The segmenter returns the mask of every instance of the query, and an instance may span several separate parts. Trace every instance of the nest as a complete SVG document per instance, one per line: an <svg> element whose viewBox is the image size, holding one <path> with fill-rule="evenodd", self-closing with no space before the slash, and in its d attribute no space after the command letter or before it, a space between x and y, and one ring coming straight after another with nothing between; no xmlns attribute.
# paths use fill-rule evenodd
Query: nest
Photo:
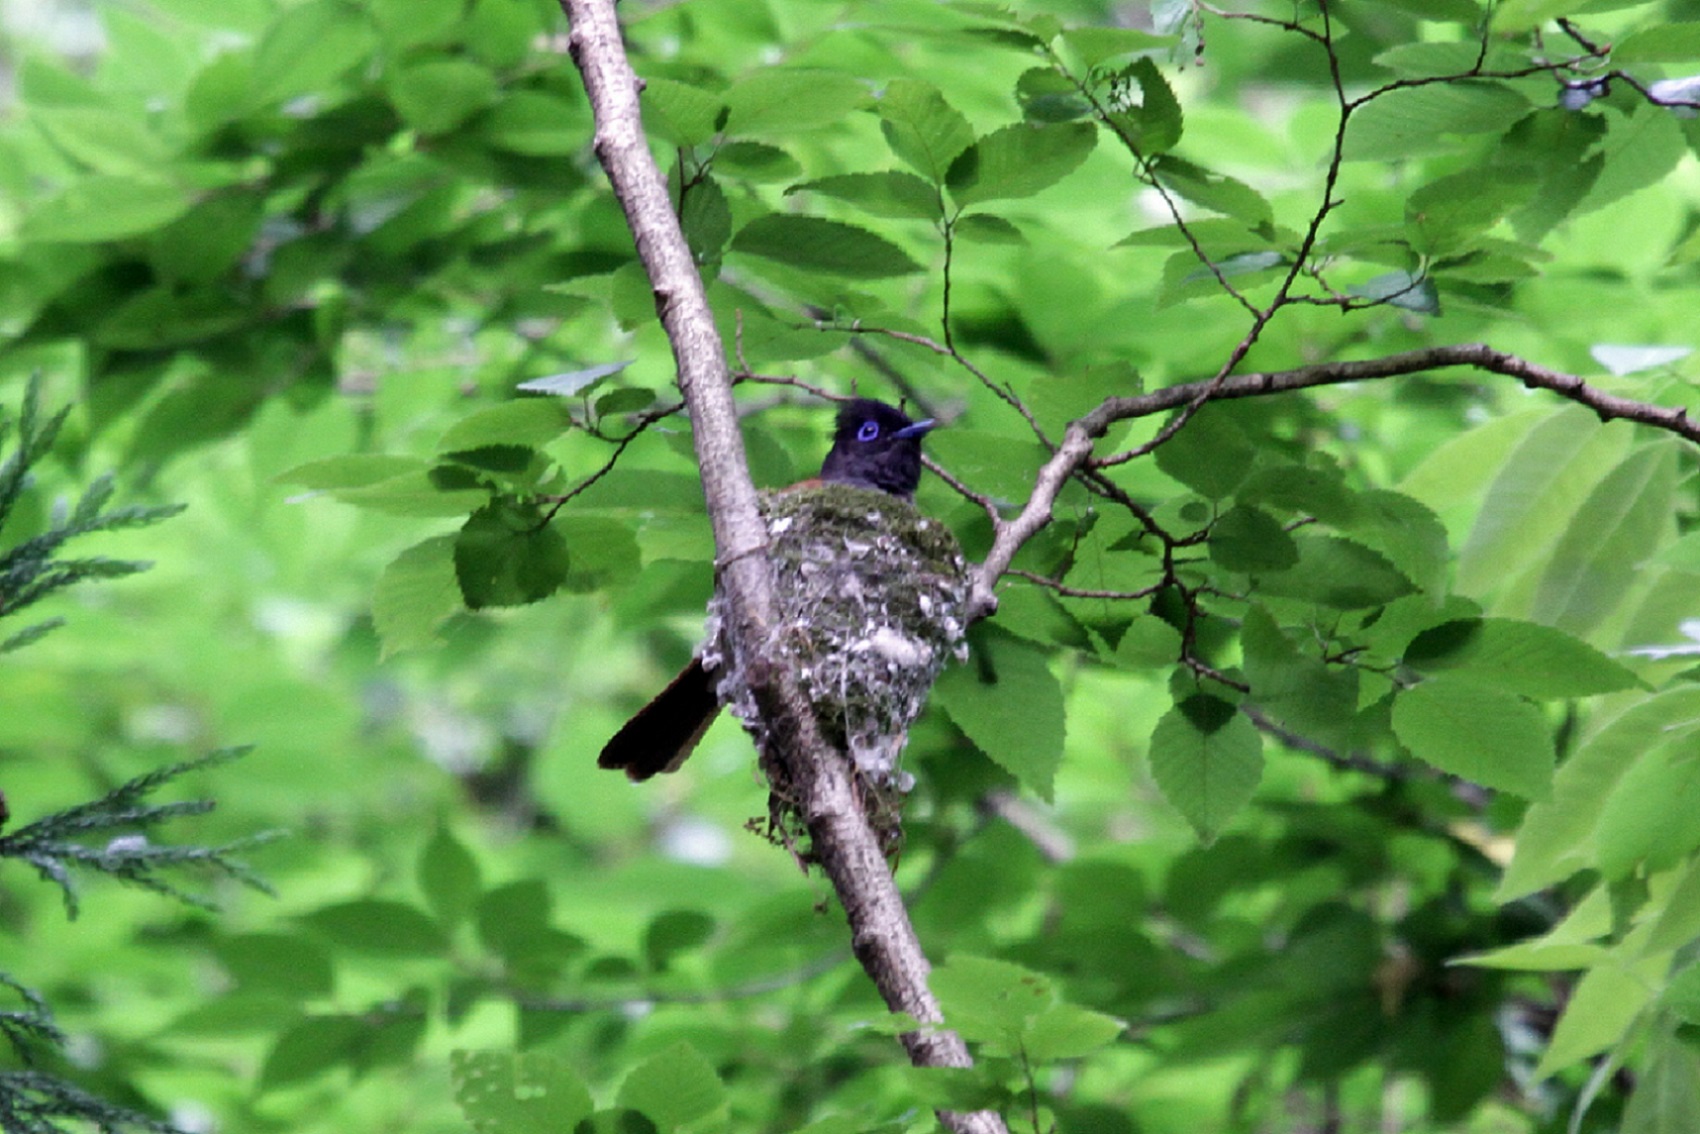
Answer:
<svg viewBox="0 0 1700 1134"><path fill-rule="evenodd" d="M830 484L765 496L761 506L769 531L778 620L771 656L791 668L801 690L812 703L822 735L849 757L862 791L863 806L889 854L895 851L901 836L898 809L914 778L898 766L909 725L920 715L933 682L949 657L964 657L969 581L960 548L947 527L922 515L908 502L878 491ZM742 719L764 756L763 765L773 778L783 763L766 758L768 737L749 686L743 658L731 649L723 631L723 598L718 592L710 606L709 640L702 659L717 676L718 697ZM804 829L786 785L774 782L767 832L796 849Z"/></svg>

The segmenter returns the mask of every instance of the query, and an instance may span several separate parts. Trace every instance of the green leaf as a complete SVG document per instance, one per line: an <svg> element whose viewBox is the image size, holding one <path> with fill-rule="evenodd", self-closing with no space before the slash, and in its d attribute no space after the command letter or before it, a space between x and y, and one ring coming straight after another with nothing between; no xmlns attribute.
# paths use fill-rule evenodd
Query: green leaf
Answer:
<svg viewBox="0 0 1700 1134"><path fill-rule="evenodd" d="M1432 278L1426 275L1417 275L1405 270L1397 270L1376 276L1363 283L1346 289L1348 294L1365 298L1421 314L1438 314L1440 310L1439 292Z"/></svg>
<svg viewBox="0 0 1700 1134"><path fill-rule="evenodd" d="M1049 654L1002 632L989 632L977 637L975 661L946 668L935 686L934 697L951 719L983 753L1044 799L1052 798L1055 773L1061 761L1065 726L1063 691L1048 666Z"/></svg>
<svg viewBox="0 0 1700 1134"><path fill-rule="evenodd" d="M1635 674L1586 643L1562 631L1535 623L1501 618L1454 620L1421 632L1405 650L1404 664L1424 673L1455 672L1478 683L1536 699L1580 697L1631 688L1641 684Z"/></svg>
<svg viewBox="0 0 1700 1134"><path fill-rule="evenodd" d="M1029 197L1058 182L1081 165L1096 143L1097 129L1087 122L1041 127L1019 124L1007 126L975 141L950 164L946 180L953 199L961 207L990 200Z"/></svg>
<svg viewBox="0 0 1700 1134"><path fill-rule="evenodd" d="M1595 831L1604 806L1622 776L1644 753L1655 749L1663 739L1700 724L1700 689L1679 687L1620 707L1616 713L1594 723L1590 732L1554 775L1552 798L1531 805L1516 835L1514 855L1496 894L1496 899L1505 903L1558 882L1596 863Z"/></svg>
<svg viewBox="0 0 1700 1134"><path fill-rule="evenodd" d="M661 77L646 78L641 102L645 125L657 135L680 146L691 147L709 142L725 122L726 108L722 96L706 89Z"/></svg>
<svg viewBox="0 0 1700 1134"><path fill-rule="evenodd" d="M28 240L47 243L97 243L137 236L167 225L185 213L191 205L191 197L175 185L145 176L97 175L77 180L28 210L18 232Z"/></svg>
<svg viewBox="0 0 1700 1134"><path fill-rule="evenodd" d="M559 96L538 91L522 90L506 95L483 120L483 136L493 148L527 156L556 157L577 153L587 143L587 131L584 116L577 105Z"/></svg>
<svg viewBox="0 0 1700 1134"><path fill-rule="evenodd" d="M345 73L370 60L379 39L362 12L333 0L315 0L286 9L267 31L255 50L251 67L252 90L260 103L269 104L325 89Z"/></svg>
<svg viewBox="0 0 1700 1134"><path fill-rule="evenodd" d="M287 994L295 1003L332 994L335 987L335 974L330 953L319 941L304 935L289 933L254 933L220 938L213 945L220 962L243 993L274 992Z"/></svg>
<svg viewBox="0 0 1700 1134"><path fill-rule="evenodd" d="M277 483L295 485L311 491L319 491L359 487L378 483L408 473L424 474L428 466L416 458L383 454L362 454L358 453L314 460L293 467L273 478Z"/></svg>
<svg viewBox="0 0 1700 1134"><path fill-rule="evenodd" d="M1035 124L1046 124L1072 121L1088 117L1094 112L1092 106L1069 78L1050 67L1036 67L1025 72L1018 80L1015 91L1016 99L1026 121Z"/></svg>
<svg viewBox="0 0 1700 1134"><path fill-rule="evenodd" d="M802 167L792 155L776 146L765 143L745 140L728 141L719 147L713 159L714 168L727 177L765 183L770 183L795 180L803 171Z"/></svg>
<svg viewBox="0 0 1700 1134"><path fill-rule="evenodd" d="M1293 538L1299 553L1299 564L1287 571L1260 576L1259 587L1263 594L1303 600L1343 610L1353 610L1379 606L1417 590L1410 580L1378 552L1352 540L1337 537L1303 535Z"/></svg>
<svg viewBox="0 0 1700 1134"><path fill-rule="evenodd" d="M1208 547L1211 560L1228 571L1255 574L1265 571L1279 571L1296 565L1299 558L1297 546L1280 521L1261 509L1239 503L1224 512L1211 527Z"/></svg>
<svg viewBox="0 0 1700 1134"><path fill-rule="evenodd" d="M869 101L868 89L855 76L827 70L774 68L761 70L735 84L726 94L728 113L726 132L740 135L797 132L817 130L836 125Z"/></svg>
<svg viewBox="0 0 1700 1134"><path fill-rule="evenodd" d="M478 1134L561 1134L570 1131L595 1109L590 1092L563 1058L544 1052L480 1052L455 1049L450 1056L450 1073L456 1101L466 1121Z"/></svg>
<svg viewBox="0 0 1700 1134"><path fill-rule="evenodd" d="M1674 867L1700 845L1700 826L1693 821L1700 808L1700 760L1695 759L1695 739L1700 736L1700 724L1683 734L1674 734L1659 748L1644 754L1624 771L1602 810L1597 830L1598 868L1607 880L1619 879L1642 867L1649 874Z"/></svg>
<svg viewBox="0 0 1700 1134"><path fill-rule="evenodd" d="M746 224L731 242L735 251L770 259L799 269L861 279L876 279L919 272L922 268L898 246L871 231L851 225L814 217L769 213Z"/></svg>
<svg viewBox="0 0 1700 1134"><path fill-rule="evenodd" d="M30 120L67 156L96 173L119 175L152 174L167 163L171 154L161 139L148 129L146 119L106 107L36 107L30 113Z"/></svg>
<svg viewBox="0 0 1700 1134"><path fill-rule="evenodd" d="M428 903L439 921L446 925L454 925L466 919L476 909L480 896L480 872L476 861L445 824L440 822L422 851L418 867L418 881Z"/></svg>
<svg viewBox="0 0 1700 1134"><path fill-rule="evenodd" d="M1193 694L1164 713L1151 737L1149 761L1152 775L1163 796L1184 816L1205 844L1213 842L1233 816L1250 800L1260 779L1263 766L1261 738L1252 724L1231 703L1206 694Z"/></svg>
<svg viewBox="0 0 1700 1134"><path fill-rule="evenodd" d="M1411 246L1420 254L1432 257L1455 255L1471 247L1476 239L1522 204L1536 187L1536 183L1509 170L1476 168L1443 176L1416 189L1406 201L1405 218L1412 231Z"/></svg>
<svg viewBox="0 0 1700 1134"><path fill-rule="evenodd" d="M1054 1005L1040 1013L1030 1021L1022 1037L1022 1051L1035 1062L1041 1063L1083 1058L1114 1042L1126 1030L1123 1022L1108 1015L1067 1003Z"/></svg>
<svg viewBox="0 0 1700 1134"><path fill-rule="evenodd" d="M1618 465L1630 442L1626 432L1599 429L1598 419L1579 406L1558 411L1519 432L1503 462L1496 462L1494 454L1447 453L1453 478L1461 476L1459 458L1467 455L1475 458L1464 468L1485 472L1497 467L1468 537L1460 551L1457 575L1459 590L1469 595L1491 592L1549 555L1553 544L1562 538L1578 508L1608 470Z"/></svg>
<svg viewBox="0 0 1700 1134"><path fill-rule="evenodd" d="M1255 605L1249 608L1240 629L1243 661L1251 698L1277 721L1305 737L1342 748L1349 747L1358 704L1358 674L1349 667L1330 667L1319 658L1302 654L1285 635L1265 609Z"/></svg>
<svg viewBox="0 0 1700 1134"><path fill-rule="evenodd" d="M437 452L454 452L480 448L486 445L544 445L573 427L573 416L564 403L553 398L517 398L473 412L447 428L437 444Z"/></svg>
<svg viewBox="0 0 1700 1134"><path fill-rule="evenodd" d="M1069 29L1061 33L1060 40L1088 68L1094 68L1108 60L1133 54L1167 52L1175 46L1175 37L1157 35L1134 28L1101 26L1089 26Z"/></svg>
<svg viewBox="0 0 1700 1134"><path fill-rule="evenodd" d="M423 61L397 68L389 78L390 94L402 118L411 128L428 135L445 133L457 127L490 104L498 93L496 79L487 69L463 59L443 58Z"/></svg>
<svg viewBox="0 0 1700 1134"><path fill-rule="evenodd" d="M1657 63L1691 63L1700 60L1700 22L1661 22L1631 33L1617 43L1610 54L1614 65Z"/></svg>
<svg viewBox="0 0 1700 1134"><path fill-rule="evenodd" d="M1003 218L991 214L977 213L960 217L953 226L954 233L959 238L986 244L1018 245L1027 243L1026 238L1016 226Z"/></svg>
<svg viewBox="0 0 1700 1134"><path fill-rule="evenodd" d="M620 1106L639 1111L648 1116L663 1130L670 1130L707 1117L726 1105L726 1091L709 1062L690 1043L678 1042L634 1067L622 1082L617 1098Z"/></svg>
<svg viewBox="0 0 1700 1134"><path fill-rule="evenodd" d="M713 177L702 177L692 185L684 200L679 216L680 223L695 261L700 264L717 263L732 235L733 218L731 209L724 192Z"/></svg>
<svg viewBox="0 0 1700 1134"><path fill-rule="evenodd" d="M1172 89L1151 58L1142 56L1110 79L1113 100L1117 99L1117 85L1137 84L1141 92L1140 104L1113 110L1109 117L1110 124L1128 137L1142 155L1150 157L1168 152L1179 142L1183 129L1182 109Z"/></svg>
<svg viewBox="0 0 1700 1134"><path fill-rule="evenodd" d="M1219 500L1231 495L1250 471L1256 453L1244 433L1229 415L1212 411L1207 407L1197 412L1165 443L1155 451L1156 465L1167 475L1212 500Z"/></svg>
<svg viewBox="0 0 1700 1134"><path fill-rule="evenodd" d="M1260 193L1242 181L1173 156L1165 156L1155 167L1155 174L1160 184L1188 202L1235 219L1253 231L1269 229L1273 224L1273 209Z"/></svg>
<svg viewBox="0 0 1700 1134"><path fill-rule="evenodd" d="M339 1015L304 1016L298 1023L279 1034L266 1056L259 1073L258 1090L263 1093L278 1088L304 1082L352 1060L352 1056L367 1029L357 1018Z"/></svg>
<svg viewBox="0 0 1700 1134"><path fill-rule="evenodd" d="M357 953L386 957L442 958L447 948L447 938L438 923L414 906L394 900L363 899L329 905L305 915L300 920L341 947Z"/></svg>
<svg viewBox="0 0 1700 1134"><path fill-rule="evenodd" d="M1413 755L1437 768L1486 787L1508 791L1535 800L1549 797L1555 757L1550 727L1536 708L1516 695L1449 676L1433 679L1400 693L1394 704L1392 723L1395 734Z"/></svg>
<svg viewBox="0 0 1700 1134"><path fill-rule="evenodd" d="M363 485L332 490L336 499L345 503L389 514L419 517L438 517L461 516L488 503L490 493L482 488L470 487L471 481L447 483L436 468L409 472Z"/></svg>
<svg viewBox="0 0 1700 1134"><path fill-rule="evenodd" d="M943 184L952 164L976 139L968 120L947 102L935 86L920 80L901 78L891 81L879 98L876 107L886 141L896 156L933 184Z"/></svg>
<svg viewBox="0 0 1700 1134"><path fill-rule="evenodd" d="M1624 594L1630 589L1640 563L1658 550L1668 533L1678 473L1677 445L1655 442L1640 447L1604 477L1574 515L1557 544L1535 590L1535 609L1544 622L1583 635L1593 630L1619 609Z"/></svg>
<svg viewBox="0 0 1700 1134"><path fill-rule="evenodd" d="M1034 1018L1057 1004L1058 996L1049 977L1013 963L958 953L932 972L929 983L943 1010L948 1025L970 1041L991 1041L1013 1046Z"/></svg>
<svg viewBox="0 0 1700 1134"><path fill-rule="evenodd" d="M1678 1034L1662 1031L1652 1040L1650 1052L1628 1101L1620 1128L1621 1134L1683 1134L1700 1129L1700 1054ZM1691 966L1676 980L1694 987L1697 970ZM1686 1014L1683 1019L1690 1025L1700 1022L1700 1015Z"/></svg>
<svg viewBox="0 0 1700 1134"><path fill-rule="evenodd" d="M936 219L942 216L942 203L936 188L914 174L898 171L844 174L793 185L786 190L786 195L804 191L817 193L844 201L874 215L902 219Z"/></svg>
<svg viewBox="0 0 1700 1134"><path fill-rule="evenodd" d="M646 928L643 943L644 956L651 969L657 971L666 971L675 956L698 949L712 939L716 930L715 918L696 910L666 910L657 915Z"/></svg>
<svg viewBox="0 0 1700 1134"><path fill-rule="evenodd" d="M372 618L382 646L382 657L387 658L400 651L428 647L437 643L436 631L444 621L464 608L454 562L455 536L447 535L430 538L403 551L382 570L375 587L372 602Z"/></svg>
<svg viewBox="0 0 1700 1134"><path fill-rule="evenodd" d="M492 606L511 606L536 602L555 592L566 581L570 559L567 541L555 526L546 522L536 506L498 501L479 509L467 518L454 542L455 573L465 605L474 610Z"/></svg>
<svg viewBox="0 0 1700 1134"><path fill-rule="evenodd" d="M1618 963L1605 962L1588 971L1573 989L1547 1047L1533 1074L1542 1079L1579 1061L1597 1055L1617 1044L1647 1005L1666 962L1660 957L1628 967Z"/></svg>
<svg viewBox="0 0 1700 1134"><path fill-rule="evenodd" d="M1395 160L1438 151L1448 145L1448 136L1505 131L1530 108L1525 96L1500 83L1481 80L1463 80L1456 82L1399 88L1377 97L1351 115L1343 156L1349 161Z"/></svg>

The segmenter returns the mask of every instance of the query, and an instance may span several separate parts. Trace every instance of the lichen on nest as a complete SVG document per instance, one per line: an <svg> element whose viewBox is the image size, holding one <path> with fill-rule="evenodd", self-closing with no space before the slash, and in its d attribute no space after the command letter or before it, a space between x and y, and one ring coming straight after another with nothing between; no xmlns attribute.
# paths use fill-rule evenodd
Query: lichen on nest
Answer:
<svg viewBox="0 0 1700 1134"><path fill-rule="evenodd" d="M791 667L800 688L813 705L824 737L848 753L864 791L864 803L888 845L896 845L896 806L914 780L897 767L908 726L920 714L932 684L948 658L963 656L969 581L960 548L948 527L923 515L907 502L880 491L830 484L765 495L761 506L769 532L768 554L774 566L777 623L772 657ZM717 678L719 696L744 722L760 749L767 739L749 687L743 659L732 652L723 630L722 597L717 593L710 606L709 640L702 657Z"/></svg>

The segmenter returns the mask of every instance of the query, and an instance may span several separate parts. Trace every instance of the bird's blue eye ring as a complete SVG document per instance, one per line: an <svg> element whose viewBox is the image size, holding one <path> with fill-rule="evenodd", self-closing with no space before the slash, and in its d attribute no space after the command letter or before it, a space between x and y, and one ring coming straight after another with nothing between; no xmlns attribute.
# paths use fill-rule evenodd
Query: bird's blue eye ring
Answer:
<svg viewBox="0 0 1700 1134"><path fill-rule="evenodd" d="M877 438L880 433L880 428L877 422L870 420L862 423L856 434L857 441L869 442Z"/></svg>

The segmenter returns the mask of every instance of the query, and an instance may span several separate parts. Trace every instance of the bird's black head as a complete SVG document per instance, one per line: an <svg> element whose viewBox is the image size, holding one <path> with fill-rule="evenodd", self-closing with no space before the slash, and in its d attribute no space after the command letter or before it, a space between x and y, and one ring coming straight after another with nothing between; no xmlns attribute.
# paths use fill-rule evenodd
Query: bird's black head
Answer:
<svg viewBox="0 0 1700 1134"><path fill-rule="evenodd" d="M900 410L885 403L869 399L858 399L845 403L839 411L833 444L819 474L823 481L877 489L905 499L912 498L921 475L921 438L936 424L931 420L913 421Z"/></svg>

